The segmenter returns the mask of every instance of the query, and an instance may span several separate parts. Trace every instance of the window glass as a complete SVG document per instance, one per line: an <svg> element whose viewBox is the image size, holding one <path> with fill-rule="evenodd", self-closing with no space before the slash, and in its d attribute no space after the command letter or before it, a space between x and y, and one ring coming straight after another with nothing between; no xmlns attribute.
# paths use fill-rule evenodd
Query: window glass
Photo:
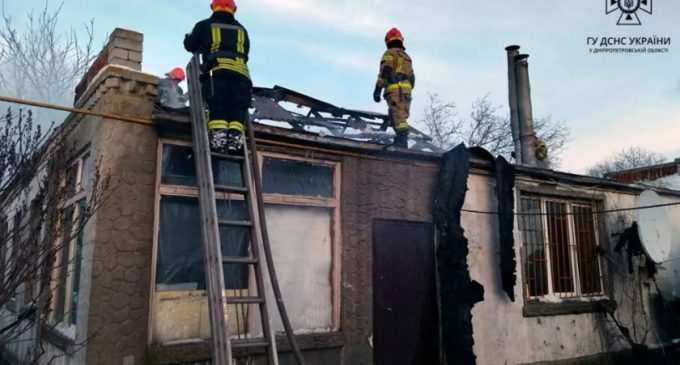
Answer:
<svg viewBox="0 0 680 365"><path fill-rule="evenodd" d="M196 186L197 184L195 169L195 164L192 147L184 146L165 144L163 146L161 184L188 186ZM214 178L215 183L220 185L243 186L240 163L217 158L213 158L212 162Z"/></svg>
<svg viewBox="0 0 680 365"><path fill-rule="evenodd" d="M164 196L161 201L159 242L157 264L157 289L163 291L192 290L202 290L206 289L203 255L200 226L200 215L197 199L180 197ZM249 238L249 228L220 226L220 233L223 256L248 256L247 250ZM225 284L227 289L238 289L247 287L247 265L224 265ZM220 220L245 220L248 215L243 201L219 201L218 206L218 215Z"/></svg>
<svg viewBox="0 0 680 365"><path fill-rule="evenodd" d="M58 323L63 322L66 303L66 288L70 257L70 243L73 232L73 228L74 206L70 206L64 210L61 231L60 233L62 238L60 242L60 254L58 272L58 287L55 311L55 321Z"/></svg>
<svg viewBox="0 0 680 365"><path fill-rule="evenodd" d="M602 292L599 263L599 256L597 251L597 247L592 207L588 206L573 206L574 216L574 225L579 267L579 275L581 286L581 290L583 294L598 294Z"/></svg>
<svg viewBox="0 0 680 365"><path fill-rule="evenodd" d="M556 293L569 293L574 292L574 285L572 273L571 247L569 243L568 220L566 204L558 202L547 201L546 206L548 226L548 232L552 271L553 288Z"/></svg>
<svg viewBox="0 0 680 365"><path fill-rule="evenodd" d="M318 197L333 197L333 167L329 166L316 165L308 162L270 158L265 157L263 167L263 189L264 193L272 193L309 196Z"/></svg>
<svg viewBox="0 0 680 365"><path fill-rule="evenodd" d="M92 179L89 177L94 175L94 168L92 158L89 154L84 157L83 158L81 176L81 188L90 191L92 182Z"/></svg>
<svg viewBox="0 0 680 365"><path fill-rule="evenodd" d="M528 293L530 297L542 296L548 294L548 286L544 234L542 217L539 213L541 212L539 199L522 198L521 201L521 212L527 214L519 216L520 229L523 235L524 243L524 268L528 289Z"/></svg>
<svg viewBox="0 0 680 365"><path fill-rule="evenodd" d="M78 176L79 160L75 160L77 161L69 166L66 175L66 181L65 179L66 186L65 193L68 198L72 197L77 191L77 183L79 178Z"/></svg>
<svg viewBox="0 0 680 365"><path fill-rule="evenodd" d="M86 213L86 205L85 200L81 200L78 204L79 205L78 210L79 217L77 223L78 224L75 245L74 265L73 272L73 281L71 295L71 311L70 316L71 324L76 324L78 311L80 278L82 267L83 233L84 214Z"/></svg>

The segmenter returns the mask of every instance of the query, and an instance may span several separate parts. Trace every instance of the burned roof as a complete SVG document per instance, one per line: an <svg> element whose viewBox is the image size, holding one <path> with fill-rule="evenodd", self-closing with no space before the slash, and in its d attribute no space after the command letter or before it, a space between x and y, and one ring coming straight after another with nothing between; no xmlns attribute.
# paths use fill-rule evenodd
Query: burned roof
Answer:
<svg viewBox="0 0 680 365"><path fill-rule="evenodd" d="M382 145L387 146L391 145L394 137L390 119L388 115L366 111L346 109L295 91L279 86L271 88L255 87L253 91L253 104L250 110L251 120L255 123L266 126L284 129L300 133L314 134L320 136ZM409 150L421 152L440 152L441 150L432 144L432 140L429 136L415 128L410 127L409 140ZM163 114L167 114L168 110L164 108L163 113L155 113L154 119L159 119ZM187 110L173 110L172 114L189 114Z"/></svg>
<svg viewBox="0 0 680 365"><path fill-rule="evenodd" d="M348 139L356 141L390 145L395 134L387 129L391 122L388 115L373 112L345 109L317 99L280 86L275 86L271 88L255 88L254 93L252 115L253 121L261 124L290 129L300 132L307 132L332 137ZM409 143L409 148L420 151L431 152L440 151L431 142L431 137L410 126Z"/></svg>
<svg viewBox="0 0 680 365"><path fill-rule="evenodd" d="M408 149L390 147L393 136L392 130L385 130L382 126L390 122L389 117L384 114L342 108L280 86L269 88L256 87L253 91L253 106L250 111L256 135L299 142L309 145L325 147L334 150L360 151L367 155L380 155L387 154L410 159L438 162L443 151L432 144L430 137L414 128L411 131ZM524 165L515 165L515 173L543 180L564 182L572 184L634 192L643 191L642 187L601 178L580 175ZM169 110L158 106L152 115L162 133L173 137L190 133L189 109ZM470 147L474 167L484 170L490 169L493 164L493 155L481 147ZM680 191L656 188L656 191L662 194L680 196Z"/></svg>

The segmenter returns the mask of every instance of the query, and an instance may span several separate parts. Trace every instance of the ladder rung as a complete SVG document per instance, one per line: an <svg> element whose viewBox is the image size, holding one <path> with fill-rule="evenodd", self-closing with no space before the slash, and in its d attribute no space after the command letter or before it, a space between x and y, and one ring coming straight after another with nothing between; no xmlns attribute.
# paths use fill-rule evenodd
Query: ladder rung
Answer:
<svg viewBox="0 0 680 365"><path fill-rule="evenodd" d="M248 189L245 187L234 186L222 185L217 185L217 184L213 187L215 187L215 191L217 191L227 193L233 193L244 194L248 193Z"/></svg>
<svg viewBox="0 0 680 365"><path fill-rule="evenodd" d="M257 304L264 303L264 299L261 297L227 297L226 299L228 304Z"/></svg>
<svg viewBox="0 0 680 365"><path fill-rule="evenodd" d="M262 338L258 338L256 339L247 339L231 340L232 348L247 348L262 347L266 347L270 346L269 340Z"/></svg>
<svg viewBox="0 0 680 365"><path fill-rule="evenodd" d="M250 227L252 226L252 222L243 220L244 221L234 220L222 220L217 223L221 226L227 226L246 227Z"/></svg>
<svg viewBox="0 0 680 365"><path fill-rule="evenodd" d="M224 264L256 264L259 262L258 259L250 257L233 257L225 256L222 260Z"/></svg>
<svg viewBox="0 0 680 365"><path fill-rule="evenodd" d="M211 152L211 155L214 157L220 158L221 159L234 161L239 162L245 161L243 156L237 156L220 153L215 152Z"/></svg>

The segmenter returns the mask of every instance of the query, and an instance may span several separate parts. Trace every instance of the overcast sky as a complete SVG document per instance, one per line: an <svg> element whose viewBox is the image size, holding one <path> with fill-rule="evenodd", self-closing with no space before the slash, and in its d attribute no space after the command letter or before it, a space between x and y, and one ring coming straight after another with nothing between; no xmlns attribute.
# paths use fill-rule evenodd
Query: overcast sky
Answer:
<svg viewBox="0 0 680 365"><path fill-rule="evenodd" d="M479 1L441 0L238 0L237 18L249 29L252 47L250 66L255 83L260 86L282 85L347 108L384 111L384 105L372 103L372 93L386 30L392 26L400 26L406 38L406 46L413 59L418 81L414 96L413 122L420 118L427 93L438 93L446 100L455 101L461 116L467 115L474 100L489 93L492 102L507 110L507 70L504 46L517 43L529 55L534 115L566 121L572 137L560 169L577 172L627 146L638 145L666 154L670 158L680 157L680 0L653 0L654 14L641 13L642 26L617 27L618 14L605 15L605 0L533 0L511 1L493 0ZM209 0L65 0L61 25L79 27L93 17L100 45L105 35L118 26L145 33L144 71L161 75L172 67L186 65L189 56L183 50L181 42L194 23L210 15ZM670 52L663 54L590 54L586 42L588 37L648 36L673 37ZM5 0L5 13L14 16L19 24L29 9L42 7L43 0Z"/></svg>

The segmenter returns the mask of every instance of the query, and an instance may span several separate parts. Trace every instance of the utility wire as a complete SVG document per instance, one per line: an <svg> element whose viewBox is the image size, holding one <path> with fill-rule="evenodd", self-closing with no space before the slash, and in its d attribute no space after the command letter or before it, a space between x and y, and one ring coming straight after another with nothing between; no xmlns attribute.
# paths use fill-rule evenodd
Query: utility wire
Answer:
<svg viewBox="0 0 680 365"><path fill-rule="evenodd" d="M636 207L628 208L621 208L605 210L596 210L589 213L563 212L523 212L513 212L513 216L563 216L570 215L574 216L583 215L588 216L594 214L604 214L621 212L642 210L676 206L680 206L680 202L676 202L670 203ZM487 211L467 209L461 209L462 212L477 214L496 215L500 215L500 213L496 211Z"/></svg>
<svg viewBox="0 0 680 365"><path fill-rule="evenodd" d="M25 105L62 111L105 118L117 120L135 124L148 125L154 124L151 120L106 113L103 113L82 109L66 107L59 105L52 104L5 96L0 96L0 101L5 102Z"/></svg>
<svg viewBox="0 0 680 365"><path fill-rule="evenodd" d="M57 110L87 115L100 117L122 121L135 124L150 125L154 123L151 120L105 113L94 112L89 110L66 107L58 105L34 101L18 98L9 97L0 95L0 101ZM680 205L680 201L674 203L662 204L639 207L595 211L591 213L579 213L569 212L557 213L559 212L551 213L536 212L534 213L512 213L516 216L533 216L554 215L552 216L602 214L658 208L665 207L676 206ZM498 215L501 213L494 211L486 211L466 209L461 209L462 212L477 214Z"/></svg>

